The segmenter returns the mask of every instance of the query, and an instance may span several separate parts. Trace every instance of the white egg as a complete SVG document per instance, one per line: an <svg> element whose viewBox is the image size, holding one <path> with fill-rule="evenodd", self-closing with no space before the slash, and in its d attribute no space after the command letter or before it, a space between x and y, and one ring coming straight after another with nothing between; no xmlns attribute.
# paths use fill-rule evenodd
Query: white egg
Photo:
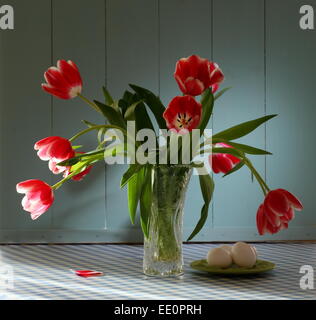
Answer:
<svg viewBox="0 0 316 320"><path fill-rule="evenodd" d="M229 267L232 263L232 258L230 254L225 250L222 248L214 248L209 251L207 255L207 259L208 265L213 266L224 268L225 268Z"/></svg>
<svg viewBox="0 0 316 320"><path fill-rule="evenodd" d="M219 247L225 250L229 253L231 254L232 246L227 245L223 245Z"/></svg>
<svg viewBox="0 0 316 320"><path fill-rule="evenodd" d="M246 243L242 242L238 242L232 246L232 254L233 262L239 266L242 267L246 267L250 268L254 266L256 264L257 256L255 251L252 246Z"/></svg>
<svg viewBox="0 0 316 320"><path fill-rule="evenodd" d="M255 253L257 258L258 258L258 252L256 248L257 247L251 246Z"/></svg>

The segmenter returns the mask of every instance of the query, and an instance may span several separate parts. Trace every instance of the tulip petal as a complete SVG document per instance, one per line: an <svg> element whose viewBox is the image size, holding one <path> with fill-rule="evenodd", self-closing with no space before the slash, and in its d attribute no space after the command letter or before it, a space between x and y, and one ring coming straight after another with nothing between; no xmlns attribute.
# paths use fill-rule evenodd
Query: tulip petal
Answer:
<svg viewBox="0 0 316 320"><path fill-rule="evenodd" d="M18 193L25 193L31 191L33 188L34 190L34 182L38 180L30 179L32 180L27 180L19 183L16 185L16 189Z"/></svg>
<svg viewBox="0 0 316 320"><path fill-rule="evenodd" d="M59 98L66 100L70 99L70 97L69 93L66 93L57 89L46 84L42 84L42 88L47 92L53 95L58 97Z"/></svg>
<svg viewBox="0 0 316 320"><path fill-rule="evenodd" d="M217 64L213 64L215 65L215 68L211 74L212 84L217 84L221 83L224 79L224 75L220 68L219 68Z"/></svg>
<svg viewBox="0 0 316 320"><path fill-rule="evenodd" d="M211 162L210 160L212 167L212 169L215 174L220 173L220 169L218 165L218 160L216 155L212 155L210 156L211 160Z"/></svg>
<svg viewBox="0 0 316 320"><path fill-rule="evenodd" d="M264 210L266 218L269 222L272 225L276 226L280 226L281 222L281 216L279 215L268 206L267 207L264 203Z"/></svg>
<svg viewBox="0 0 316 320"><path fill-rule="evenodd" d="M264 209L263 204L261 204L258 209L256 218L257 226L258 231L260 235L264 235L266 228L266 223L264 215Z"/></svg>
<svg viewBox="0 0 316 320"><path fill-rule="evenodd" d="M191 77L188 77L185 82L185 86L187 94L194 96L197 96L204 92L205 88L203 82L198 79L195 79Z"/></svg>
<svg viewBox="0 0 316 320"><path fill-rule="evenodd" d="M175 79L177 82L181 91L185 94L186 92L186 87L180 77L180 76L175 74Z"/></svg>
<svg viewBox="0 0 316 320"><path fill-rule="evenodd" d="M290 221L294 219L295 217L295 212L293 208L291 207L281 218L282 221Z"/></svg>
<svg viewBox="0 0 316 320"><path fill-rule="evenodd" d="M84 278L89 277L102 276L104 275L103 272L96 271L90 270L74 270L75 274L81 277L86 277Z"/></svg>
<svg viewBox="0 0 316 320"><path fill-rule="evenodd" d="M224 154L218 154L217 156L218 162L218 166L221 172L225 174L229 172L233 167L234 165L232 161Z"/></svg>
<svg viewBox="0 0 316 320"><path fill-rule="evenodd" d="M278 190L271 190L266 197L265 202L264 202L266 207L267 206L277 214L283 214L283 213L288 211L289 209L289 203L287 199L284 195L283 193Z"/></svg>
<svg viewBox="0 0 316 320"><path fill-rule="evenodd" d="M71 86L82 86L82 80L80 74L77 69L77 68L74 67L73 64L69 64L67 61L63 60L59 60L57 63L57 65L61 72L63 77L67 80L67 82L71 84Z"/></svg>
<svg viewBox="0 0 316 320"><path fill-rule="evenodd" d="M44 75L44 79L45 77L49 77L49 79L53 79L53 82L48 81L48 84L52 86L53 87L55 87L60 90L63 91L67 92L72 87L71 82L68 82L67 80L61 72L60 68L52 67L48 69Z"/></svg>
<svg viewBox="0 0 316 320"><path fill-rule="evenodd" d="M287 199L290 203L296 210L301 211L303 208L303 206L299 199L293 195L293 194L288 191L284 189L278 189Z"/></svg>

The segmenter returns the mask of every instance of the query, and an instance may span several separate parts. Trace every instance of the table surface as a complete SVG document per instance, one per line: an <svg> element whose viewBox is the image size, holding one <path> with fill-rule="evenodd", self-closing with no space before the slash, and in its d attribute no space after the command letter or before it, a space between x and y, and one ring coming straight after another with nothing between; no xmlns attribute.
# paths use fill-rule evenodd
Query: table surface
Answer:
<svg viewBox="0 0 316 320"><path fill-rule="evenodd" d="M216 276L193 270L189 266L192 261L204 258L208 250L221 244L184 244L185 275L181 278L166 278L162 279L147 277L142 274L142 263L143 247L138 245L8 245L0 246L1 256L1 262L0 269L6 270L7 275L13 272L13 277L6 280L2 277L0 289L0 299L116 299L175 299L188 300L201 299L205 300L216 299L316 299L316 290L304 290L300 288L300 280L303 275L299 272L302 265L310 265L316 268L316 244L308 243L301 244L277 243L263 244L255 244L261 259L272 261L277 265L276 269L260 275L230 277ZM72 273L70 269L88 269L105 272L103 277L83 278Z"/></svg>

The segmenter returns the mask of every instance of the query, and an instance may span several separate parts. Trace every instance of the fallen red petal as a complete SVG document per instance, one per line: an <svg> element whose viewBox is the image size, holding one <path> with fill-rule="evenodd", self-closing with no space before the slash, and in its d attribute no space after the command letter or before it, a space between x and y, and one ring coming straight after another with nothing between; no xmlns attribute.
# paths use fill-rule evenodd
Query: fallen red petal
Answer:
<svg viewBox="0 0 316 320"><path fill-rule="evenodd" d="M101 272L90 270L76 270L74 271L76 275L83 277L90 277L99 276L103 276L103 272Z"/></svg>

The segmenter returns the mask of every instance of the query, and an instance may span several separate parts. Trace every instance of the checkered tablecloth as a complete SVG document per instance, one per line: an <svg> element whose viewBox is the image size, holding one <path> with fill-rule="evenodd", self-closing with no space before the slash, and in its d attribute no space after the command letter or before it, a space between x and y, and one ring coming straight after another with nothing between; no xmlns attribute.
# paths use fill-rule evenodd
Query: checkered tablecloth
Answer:
<svg viewBox="0 0 316 320"><path fill-rule="evenodd" d="M255 244L261 259L272 261L278 265L276 269L265 274L239 277L232 277L212 276L208 274L192 270L189 265L193 260L204 258L209 249L220 244L196 244L184 245L185 275L180 279L172 278L162 279L145 277L142 273L142 258L143 250L142 246L122 245L10 245L0 246L2 271L6 266L14 273L10 283L2 276L0 286L0 299L168 299L278 299L316 299L316 290L301 290L299 283L302 276L299 272L301 265L311 265L316 269L316 244ZM104 277L82 278L72 273L69 269L90 269L104 272Z"/></svg>

